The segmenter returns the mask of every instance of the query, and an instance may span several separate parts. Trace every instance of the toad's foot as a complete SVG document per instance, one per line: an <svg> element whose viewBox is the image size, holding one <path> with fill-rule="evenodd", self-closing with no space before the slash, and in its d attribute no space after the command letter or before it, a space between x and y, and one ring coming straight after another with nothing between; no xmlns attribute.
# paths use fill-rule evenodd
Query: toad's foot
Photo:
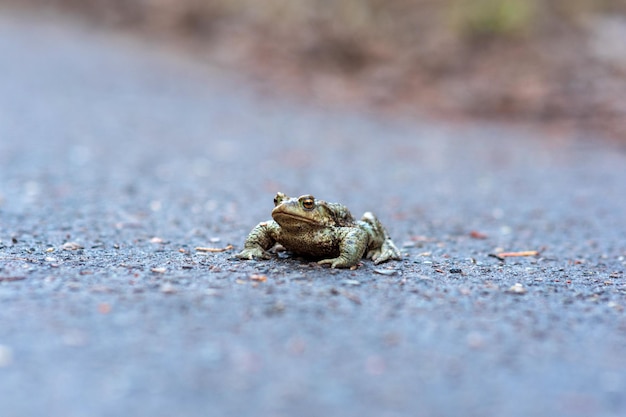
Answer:
<svg viewBox="0 0 626 417"><path fill-rule="evenodd" d="M367 254L367 258L371 258L375 264L379 264L387 261L392 259L397 260L401 260L401 254L393 242L390 238L386 238L381 247L374 249L370 250Z"/></svg>
<svg viewBox="0 0 626 417"><path fill-rule="evenodd" d="M333 268L349 268L359 263L354 261L342 256L340 256L335 258L325 259L318 261L318 264L321 265L329 264Z"/></svg>
<svg viewBox="0 0 626 417"><path fill-rule="evenodd" d="M269 259L272 257L268 253L259 246L250 247L244 248L241 252L236 255L236 257L243 260L262 259Z"/></svg>

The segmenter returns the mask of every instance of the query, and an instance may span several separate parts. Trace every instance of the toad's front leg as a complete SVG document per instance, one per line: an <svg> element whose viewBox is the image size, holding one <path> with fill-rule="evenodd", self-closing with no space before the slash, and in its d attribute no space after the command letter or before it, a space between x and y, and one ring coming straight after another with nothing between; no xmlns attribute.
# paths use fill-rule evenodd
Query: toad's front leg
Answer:
<svg viewBox="0 0 626 417"><path fill-rule="evenodd" d="M279 227L277 223L273 221L266 221L258 224L250 233L246 239L243 250L235 256L238 258L245 260L250 260L255 258L264 259L269 259L270 255L266 251L276 244L276 237Z"/></svg>
<svg viewBox="0 0 626 417"><path fill-rule="evenodd" d="M360 260L363 256L368 245L369 238L367 232L359 228L349 227L339 228L338 236L339 242L339 256L335 258L323 259L317 263L321 265L328 264L333 268L348 268L357 265Z"/></svg>

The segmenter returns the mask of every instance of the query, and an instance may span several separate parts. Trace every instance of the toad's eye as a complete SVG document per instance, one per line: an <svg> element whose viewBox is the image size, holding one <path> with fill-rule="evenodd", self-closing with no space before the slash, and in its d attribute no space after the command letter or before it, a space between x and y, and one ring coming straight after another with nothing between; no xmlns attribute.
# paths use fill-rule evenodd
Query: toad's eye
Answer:
<svg viewBox="0 0 626 417"><path fill-rule="evenodd" d="M314 199L312 198L307 198L302 201L302 205L304 209L308 210L312 210L314 208L315 204Z"/></svg>

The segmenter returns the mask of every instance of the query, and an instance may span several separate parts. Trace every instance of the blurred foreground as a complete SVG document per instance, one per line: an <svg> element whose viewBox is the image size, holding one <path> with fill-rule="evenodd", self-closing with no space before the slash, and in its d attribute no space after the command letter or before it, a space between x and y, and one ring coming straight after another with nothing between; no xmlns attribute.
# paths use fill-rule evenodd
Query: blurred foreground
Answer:
<svg viewBox="0 0 626 417"><path fill-rule="evenodd" d="M441 116L503 117L532 122L549 122L568 128L598 129L612 136L623 136L626 130L626 2L619 0L477 0L473 1L453 0L343 0L339 1L271 0L0 0L0 4L44 7L48 10L74 13L111 28L137 30L163 41L173 40L213 64L242 70L270 89L294 91L323 102L339 102L405 112L415 110Z"/></svg>

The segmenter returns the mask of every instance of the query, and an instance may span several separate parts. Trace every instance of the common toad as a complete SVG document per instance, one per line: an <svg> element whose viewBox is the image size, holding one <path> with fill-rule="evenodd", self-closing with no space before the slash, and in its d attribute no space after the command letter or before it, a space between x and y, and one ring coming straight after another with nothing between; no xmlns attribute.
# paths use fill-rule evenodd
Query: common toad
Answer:
<svg viewBox="0 0 626 417"><path fill-rule="evenodd" d="M241 259L269 258L268 250L278 243L289 251L302 256L320 259L318 264L328 264L333 268L347 268L355 266L365 256L377 264L393 259L401 259L401 254L378 219L371 212L366 212L359 221L355 220L345 205L317 200L311 195L304 195L297 198L291 198L279 192L274 199L273 220L260 223L251 231L245 242L243 250L236 256Z"/></svg>

